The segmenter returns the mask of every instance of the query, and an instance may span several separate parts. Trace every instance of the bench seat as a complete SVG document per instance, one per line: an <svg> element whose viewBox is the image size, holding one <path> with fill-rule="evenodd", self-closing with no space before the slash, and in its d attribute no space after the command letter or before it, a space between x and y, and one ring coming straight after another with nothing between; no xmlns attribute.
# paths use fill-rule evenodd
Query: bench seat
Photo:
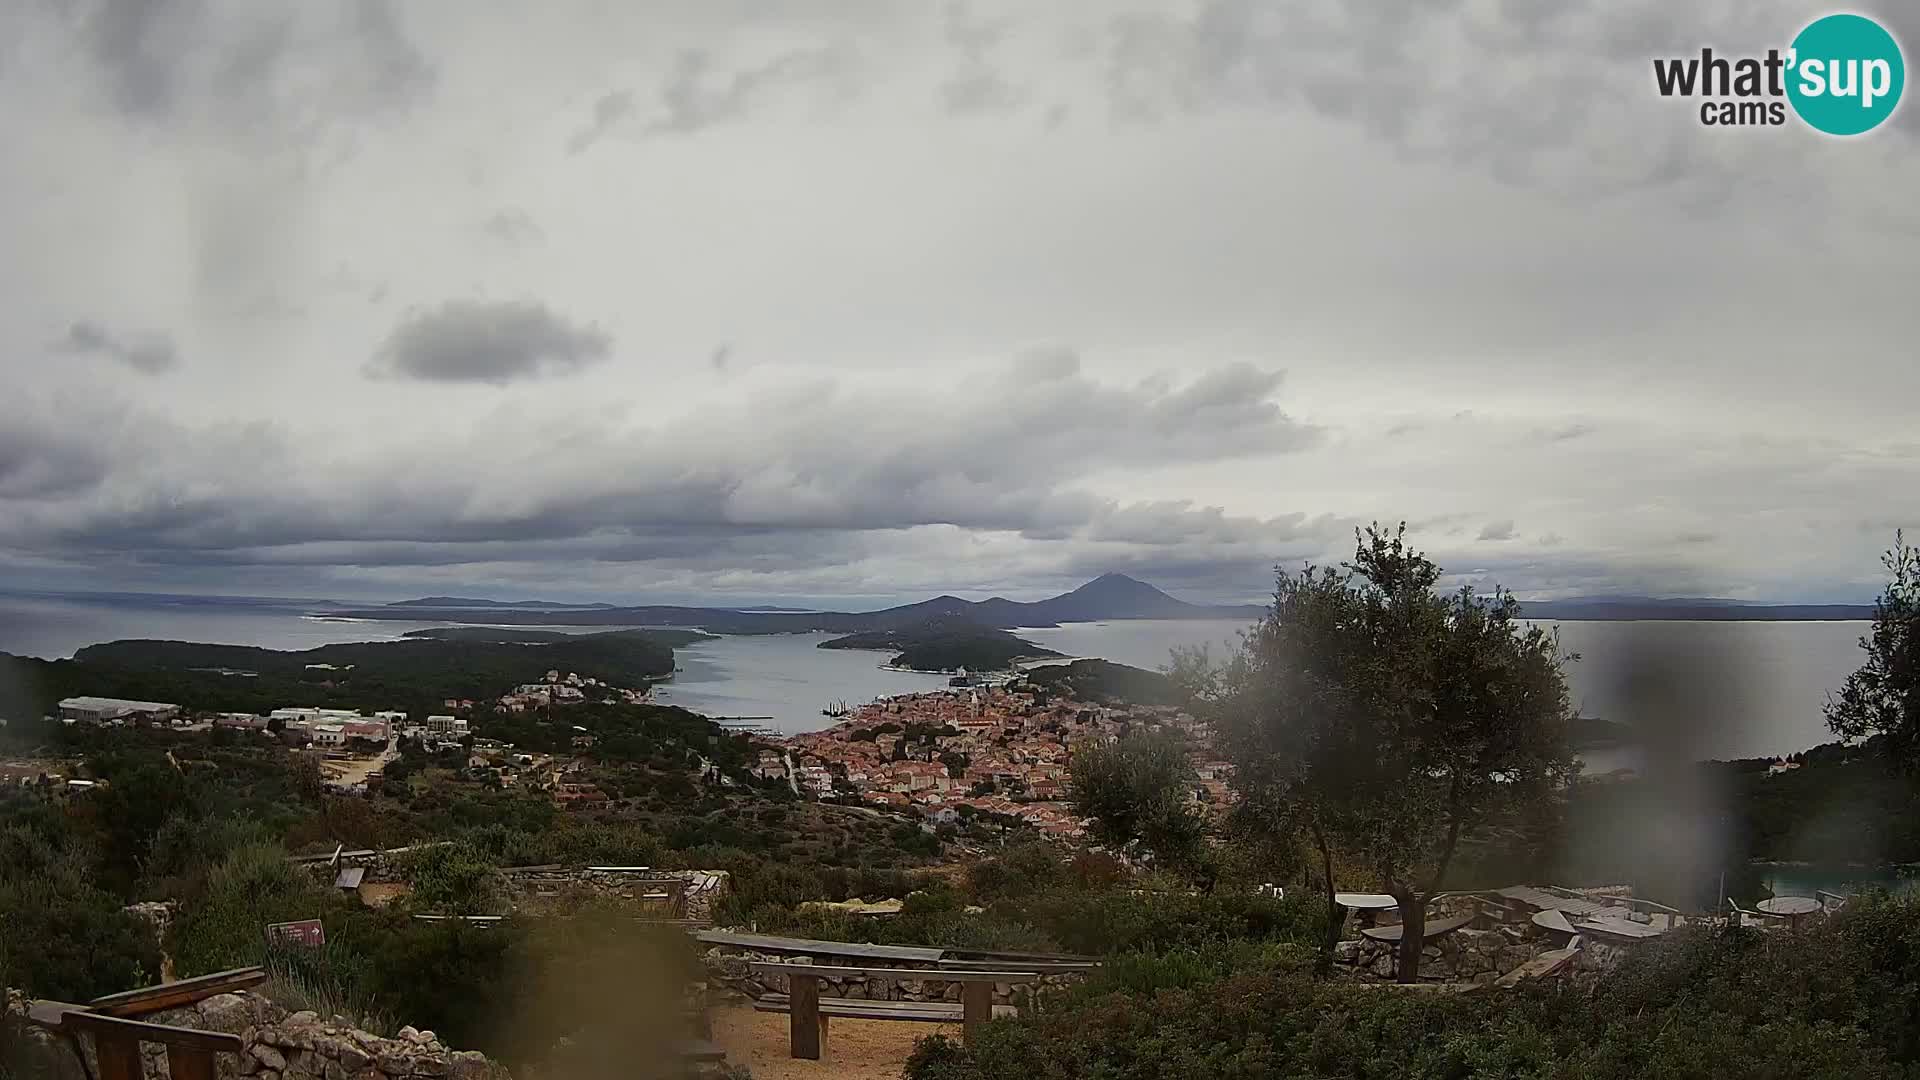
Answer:
<svg viewBox="0 0 1920 1080"><path fill-rule="evenodd" d="M835 998L822 998L819 1002L819 1012L823 1016L865 1019L896 1020L943 1023L961 1023L964 1019L964 1007L961 1003L893 1001ZM790 1013L790 997L784 994L767 994L754 1001L756 1011L775 1013ZM997 1019L1017 1015L1017 1010L1013 1005L1002 1004L993 1006L993 1014Z"/></svg>

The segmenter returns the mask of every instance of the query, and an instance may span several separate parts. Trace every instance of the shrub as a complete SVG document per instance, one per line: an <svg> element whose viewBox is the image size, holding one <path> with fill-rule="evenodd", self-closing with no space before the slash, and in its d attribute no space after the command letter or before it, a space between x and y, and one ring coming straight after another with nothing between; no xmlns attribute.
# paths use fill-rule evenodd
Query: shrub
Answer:
<svg viewBox="0 0 1920 1080"><path fill-rule="evenodd" d="M189 976L262 963L268 948L264 927L274 923L324 917L343 903L324 889L303 870L290 863L284 850L272 845L247 844L235 849L207 876L205 892L198 902L186 907L170 931L170 949L180 975Z"/></svg>
<svg viewBox="0 0 1920 1080"><path fill-rule="evenodd" d="M1678 933L1640 950L1589 987L1560 984L1478 994L1409 994L1312 979L1309 947L1222 944L1114 959L1081 990L1037 1012L990 1024L968 1047L939 1038L923 1040L908 1063L906 1080L1059 1080L1087 1076L1126 1080L1163 1076L1304 1076L1466 1080L1485 1077L1578 1080L1788 1078L1895 1080L1919 1065L1913 1044L1918 902L1864 904L1821 927L1792 934L1700 931Z"/></svg>
<svg viewBox="0 0 1920 1080"><path fill-rule="evenodd" d="M414 853L408 861L407 871L413 905L426 909L461 914L477 914L489 911L499 896L496 865L483 851L470 842L456 841L432 846Z"/></svg>

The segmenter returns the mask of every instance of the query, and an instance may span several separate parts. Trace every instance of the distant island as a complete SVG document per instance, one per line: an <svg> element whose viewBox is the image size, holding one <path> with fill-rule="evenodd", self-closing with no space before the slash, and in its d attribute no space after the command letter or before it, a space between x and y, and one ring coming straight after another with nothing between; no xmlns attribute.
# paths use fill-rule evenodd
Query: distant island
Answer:
<svg viewBox="0 0 1920 1080"><path fill-rule="evenodd" d="M1864 621L1874 618L1873 605L1845 604L1765 604L1719 599L1695 598L1583 597L1551 601L1521 602L1522 617L1535 620L1590 621Z"/></svg>
<svg viewBox="0 0 1920 1080"><path fill-rule="evenodd" d="M1258 605L1198 605L1179 600L1146 583L1121 574L1109 572L1069 592L1039 601L1023 602L997 597L975 602L949 595L872 612L800 611L764 607L742 608L666 606L602 606L531 610L525 602L487 606L467 599L437 607L420 600L374 608L324 613L341 618L422 620L468 623L514 623L544 625L634 625L692 627L723 634L759 634L825 631L846 634L909 629L938 619L961 620L988 629L1046 628L1072 622L1153 619L1256 619L1265 609Z"/></svg>
<svg viewBox="0 0 1920 1080"><path fill-rule="evenodd" d="M456 597L428 597L370 608L319 612L323 617L484 624L683 627L730 635L825 632L847 635L908 629L936 619L958 619L989 629L1049 628L1066 623L1137 620L1239 619L1251 622L1266 613L1264 605L1205 605L1186 602L1125 574L1108 572L1071 591L1039 601L1023 602L997 597L975 602L948 594L916 603L867 612L816 611L770 606L737 607L566 605L537 601L497 601ZM1852 621L1872 619L1873 607L1859 604L1768 604L1700 597L1586 596L1522 603L1522 617L1546 621Z"/></svg>
<svg viewBox="0 0 1920 1080"><path fill-rule="evenodd" d="M537 600L511 601L438 596L392 602L388 607L427 608L507 608L553 610L582 609L588 610L611 608L615 605L604 603L575 604Z"/></svg>
<svg viewBox="0 0 1920 1080"><path fill-rule="evenodd" d="M422 629L406 632L402 638L486 642L500 644L546 645L566 645L580 642L635 637L672 648L676 648L712 639L715 635L692 629L655 629L590 633L479 626L459 626Z"/></svg>
<svg viewBox="0 0 1920 1080"><path fill-rule="evenodd" d="M439 709L444 699L497 696L555 669L595 678L616 687L639 688L672 674L677 637L636 630L558 636L537 646L499 641L495 630L472 639L419 636L397 641L331 644L294 652L250 646L155 640L120 640L84 647L70 660L49 661L0 653L0 717L47 715L62 698L91 695L166 702L189 702L202 709L261 712L292 703L356 707L373 701L419 714Z"/></svg>
<svg viewBox="0 0 1920 1080"><path fill-rule="evenodd" d="M1025 682L1033 688L1079 700L1116 705L1163 705L1180 706L1188 704L1187 696L1169 675L1100 659L1080 659L1067 663L1037 665L1024 672Z"/></svg>
<svg viewBox="0 0 1920 1080"><path fill-rule="evenodd" d="M1058 657L1062 654L1034 644L1006 631L951 618L935 618L912 627L861 632L820 643L819 648L876 650L895 652L890 666L928 672L951 672L964 669L972 673L1008 669L1016 660Z"/></svg>

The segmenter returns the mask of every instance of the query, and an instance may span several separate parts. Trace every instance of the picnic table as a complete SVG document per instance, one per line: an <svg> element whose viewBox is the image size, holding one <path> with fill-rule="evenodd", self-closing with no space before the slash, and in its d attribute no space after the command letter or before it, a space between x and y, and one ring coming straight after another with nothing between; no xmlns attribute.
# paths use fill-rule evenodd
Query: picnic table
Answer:
<svg viewBox="0 0 1920 1080"><path fill-rule="evenodd" d="M1823 911L1826 906L1819 900L1811 897L1793 896L1779 896L1760 901L1756 905L1756 909L1763 914L1786 918L1790 927L1797 927L1799 920L1804 916Z"/></svg>
<svg viewBox="0 0 1920 1080"><path fill-rule="evenodd" d="M1422 935L1423 941L1430 941L1458 930L1472 922L1475 916L1464 915L1429 922L1424 925ZM1401 923L1387 926L1366 928L1360 931L1363 936L1375 941L1386 942L1398 942L1403 938L1404 927Z"/></svg>

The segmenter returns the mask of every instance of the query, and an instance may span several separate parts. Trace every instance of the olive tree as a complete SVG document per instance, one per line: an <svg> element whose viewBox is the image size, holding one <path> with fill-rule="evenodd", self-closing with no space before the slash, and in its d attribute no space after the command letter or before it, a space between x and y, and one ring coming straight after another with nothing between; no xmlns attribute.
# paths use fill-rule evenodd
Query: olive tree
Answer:
<svg viewBox="0 0 1920 1080"><path fill-rule="evenodd" d="M1189 797L1196 775L1179 740L1164 734L1131 734L1108 744L1079 746L1071 757L1069 795L1076 812L1091 819L1094 838L1117 849L1143 848L1159 865L1188 870L1197 862L1205 833L1205 819Z"/></svg>
<svg viewBox="0 0 1920 1080"><path fill-rule="evenodd" d="M1556 633L1520 621L1518 603L1506 593L1437 592L1440 568L1405 543L1405 526L1390 534L1374 526L1358 536L1354 560L1339 567L1277 573L1274 603L1215 680L1212 705L1240 801L1237 824L1271 834L1304 833L1320 857L1327 888L1330 953L1340 917L1332 899L1335 859L1366 869L1396 901L1404 927L1397 971L1402 982L1417 978L1427 899L1440 888L1461 839L1496 816L1538 813L1569 781L1575 764L1567 741L1571 710Z"/></svg>
<svg viewBox="0 0 1920 1080"><path fill-rule="evenodd" d="M1920 746L1920 550L1905 544L1903 533L1896 533L1896 545L1882 557L1891 579L1876 604L1872 631L1859 642L1868 660L1852 673L1838 696L1830 698L1825 711L1830 730L1845 739L1859 739L1884 735L1896 760L1913 766Z"/></svg>

